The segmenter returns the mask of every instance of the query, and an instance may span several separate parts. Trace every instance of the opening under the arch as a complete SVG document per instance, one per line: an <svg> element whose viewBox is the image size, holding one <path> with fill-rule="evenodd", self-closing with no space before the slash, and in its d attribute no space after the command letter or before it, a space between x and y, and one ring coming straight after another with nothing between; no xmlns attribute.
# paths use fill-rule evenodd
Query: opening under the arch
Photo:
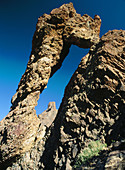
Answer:
<svg viewBox="0 0 125 170"><path fill-rule="evenodd" d="M61 103L64 93L65 88L71 78L73 74L77 68L82 58L88 53L89 49L86 49L80 48L74 45L72 45L70 49L69 53L62 64L61 68L49 79L47 86L48 87L44 90L43 91L38 101L38 105L35 108L37 116L38 115L45 111L47 109L49 102L55 102L56 104L56 109L58 109Z"/></svg>

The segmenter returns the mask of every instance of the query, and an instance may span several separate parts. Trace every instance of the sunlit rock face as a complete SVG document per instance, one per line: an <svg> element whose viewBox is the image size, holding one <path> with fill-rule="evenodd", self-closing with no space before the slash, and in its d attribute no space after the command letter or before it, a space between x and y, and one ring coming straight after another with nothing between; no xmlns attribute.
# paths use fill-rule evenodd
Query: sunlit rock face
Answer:
<svg viewBox="0 0 125 170"><path fill-rule="evenodd" d="M105 169L109 167L114 168L111 162L116 160L121 155L119 162L123 163L125 150L125 76L125 31L121 30L115 30L107 32L100 40L99 36L101 23L101 18L97 15L93 19L86 14L82 16L76 13L72 3L62 5L60 8L52 10L50 14L45 14L39 18L33 38L31 55L25 72L21 79L16 93L12 98L12 104L11 109L7 116L0 122L0 169L14 170L21 169L33 169L37 170L42 169L48 170L53 169L65 169L69 170L72 169L77 156L90 140L99 140L110 145L112 141L117 141L113 147L109 151L103 160L100 158L102 162L99 166ZM35 109L40 94L47 86L49 78L60 68L63 61L67 55L72 44L79 46L81 48L90 48L89 53L84 57L82 59L77 69L73 75L65 90L64 96L58 112L54 102L50 102L46 111L45 111L37 117Z"/></svg>
<svg viewBox="0 0 125 170"><path fill-rule="evenodd" d="M12 104L11 109L7 116L0 122L0 163L3 167L7 166L19 156L28 151L34 146L34 143L42 140L45 133L38 135L39 131L39 128L45 132L45 126L41 126L40 120L36 114L35 107L39 98L39 94L45 89L49 79L61 66L64 59L67 55L69 51L71 44L74 44L80 47L85 48L90 48L91 46L99 41L99 35L101 23L100 17L96 15L94 19L93 19L87 15L82 16L76 13L72 3L67 4L63 4L60 8L52 10L50 14L45 14L39 18L36 26L36 30L33 37L32 45L32 49L29 61L26 70L21 79L17 89L16 93L12 98Z"/></svg>
<svg viewBox="0 0 125 170"><path fill-rule="evenodd" d="M12 162L12 166L8 166L7 170L15 170L16 168L29 169L67 169L73 169L74 162L78 154L90 140L100 140L109 144L113 141L117 141L109 151L106 150L101 156L96 159L92 160L88 168L94 168L115 169L120 167L125 168L124 162L125 156L125 123L125 68L125 31L121 30L114 30L108 32L101 38L99 42L91 47L89 52L82 60L66 88L64 96L56 117L49 129L40 124L37 133L37 138L40 139L42 134L44 140L36 140L36 141L31 149L23 154L16 162ZM48 109L44 112L45 116L50 110L56 111L54 102L48 106ZM84 164L81 168L85 168Z"/></svg>

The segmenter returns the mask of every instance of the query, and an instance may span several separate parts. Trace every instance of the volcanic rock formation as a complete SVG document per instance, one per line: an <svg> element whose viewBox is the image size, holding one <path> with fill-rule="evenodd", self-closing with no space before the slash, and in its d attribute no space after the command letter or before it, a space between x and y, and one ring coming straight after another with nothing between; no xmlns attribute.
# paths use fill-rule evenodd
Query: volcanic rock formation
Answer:
<svg viewBox="0 0 125 170"><path fill-rule="evenodd" d="M45 14L37 20L38 21L32 43L32 50L26 70L20 81L16 94L12 98L12 103L11 110L5 118L0 123L0 168L9 170L24 169L68 169L66 170L72 169L77 156L88 142L92 140L99 140L110 145L112 140L118 141L122 142L125 138L125 74L125 31L121 30L108 31L100 40L99 36L101 23L101 18L96 14L94 20L86 14L82 16L76 13L72 3L62 5L60 8L51 11L50 15ZM72 44L76 45L82 48L90 48L89 52L82 60L66 88L64 96L58 112L57 111L54 103L50 103L47 110L37 117L35 110L40 93L46 88L49 78L60 68L62 63L69 51L69 49ZM123 146L121 150L125 149Z"/></svg>
<svg viewBox="0 0 125 170"><path fill-rule="evenodd" d="M12 105L11 110L7 116L1 121L0 131L1 135L0 139L1 147L1 154L0 152L1 161L5 161L23 153L31 148L35 139L37 135L37 131L40 124L40 121L36 115L34 107L35 109L39 95L46 86L50 77L53 75L56 70L60 68L62 62L68 53L71 44L75 44L81 47L89 48L93 44L99 40L99 34L101 22L100 18L96 15L93 21L93 19L87 15L81 16L77 13L73 7L72 3L61 6L59 9L54 9L49 15L45 14L37 20L38 22L36 27L36 31L33 38L31 55L25 72L20 81L16 94L12 98Z"/></svg>
<svg viewBox="0 0 125 170"><path fill-rule="evenodd" d="M75 161L76 156L86 144L91 140L100 140L109 144L111 143L111 140L118 141L125 139L125 77L125 31L119 30L121 31L116 30L110 31L102 37L99 43L92 47L91 47L89 52L86 56L82 58L81 62L78 67L71 79L65 90L65 94L60 107L58 113L57 117L54 123L54 128L52 132L52 136L50 136L47 142L47 146L43 156L43 160L42 160L45 164L45 169L49 169L51 167L55 167L58 169L65 169L67 164L71 163L72 165L74 159Z"/></svg>
<svg viewBox="0 0 125 170"><path fill-rule="evenodd" d="M51 11L50 15L45 14L41 17L38 20L35 33L33 38L31 55L25 72L20 81L16 94L12 98L12 103L11 110L7 116L1 121L0 131L1 135L0 139L1 147L1 154L0 152L1 161L5 161L23 153L31 148L37 135L37 131L40 124L40 121L36 114L35 109L34 109L37 104L37 100L39 99L39 95L43 90L46 86L50 77L59 69L64 59L68 53L71 44L75 44L81 47L89 48L93 44L99 40L99 36L101 21L98 15L93 19L87 15L82 16L76 13L72 3L68 3L70 4L63 5L59 8Z"/></svg>

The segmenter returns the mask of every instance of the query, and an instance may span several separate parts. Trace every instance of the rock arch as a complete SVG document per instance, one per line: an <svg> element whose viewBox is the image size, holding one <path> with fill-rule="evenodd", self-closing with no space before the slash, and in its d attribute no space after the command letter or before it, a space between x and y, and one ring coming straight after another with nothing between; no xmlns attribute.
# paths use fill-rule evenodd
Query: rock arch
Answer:
<svg viewBox="0 0 125 170"><path fill-rule="evenodd" d="M11 109L7 116L0 122L0 139L1 147L0 154L1 162L5 162L9 159L13 159L14 157L23 153L29 150L32 146L35 140L40 121L35 112L35 107L39 98L39 94L46 88L49 78L60 68L63 61L67 55L72 44L76 45L82 48L89 48L95 43L99 42L99 35L100 31L101 21L100 17L96 15L94 19L86 14L82 16L76 13L72 3L62 5L60 8L52 10L49 15L45 14L39 18L36 26L36 30L33 37L32 45L32 49L29 61L25 72L20 81L16 94L12 98L12 104Z"/></svg>

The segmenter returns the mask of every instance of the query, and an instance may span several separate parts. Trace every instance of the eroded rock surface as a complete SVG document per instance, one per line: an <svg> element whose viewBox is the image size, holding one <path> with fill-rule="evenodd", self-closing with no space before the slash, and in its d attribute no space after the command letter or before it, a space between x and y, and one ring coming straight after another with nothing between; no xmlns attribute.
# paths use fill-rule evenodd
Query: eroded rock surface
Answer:
<svg viewBox="0 0 125 170"><path fill-rule="evenodd" d="M76 12L71 2L51 11L50 15L45 14L41 17L38 20L35 33L33 38L31 55L25 72L21 79L16 93L13 97L11 110L7 116L0 122L0 169L4 170L5 169L10 170L33 169L37 170L42 169L48 170L53 169L64 169L68 170L72 169L78 155L90 140L100 140L109 145L109 150L103 152L102 157L97 158L98 167L104 169L125 168L124 159L125 161L125 75L125 31L121 30L114 30L107 33L99 40L99 35L101 22L100 17L96 15L94 19L85 14L86 15L80 16ZM64 96L58 112L57 112L54 101L48 104L48 109L37 117L35 110L40 93L45 89L49 79L60 67L69 50L71 43L82 48L90 48L89 52L82 60L66 88ZM89 168L96 167L95 159L90 162L94 164L86 166ZM116 141L114 146L110 147L112 145L112 141ZM80 167L85 169L85 166Z"/></svg>
<svg viewBox="0 0 125 170"><path fill-rule="evenodd" d="M43 136L43 140L37 140L32 148L23 155L23 156L10 166L9 166L7 170L24 169L48 169L46 170L55 169L65 169L69 170L72 169L77 156L88 142L92 140L100 140L105 143L105 141L109 145L114 141L124 141L125 137L125 88L125 40L125 31L121 30L114 30L107 33L101 38L99 43L91 47L90 51L86 56L82 58L81 62L78 67L71 79L65 90L64 99L63 97L62 103L58 111L57 116L50 129L47 132L46 129L42 130L43 126L39 126L39 131L37 132L38 138L42 132ZM124 159L125 147L124 143L116 142L114 146L110 149L106 151L99 157L91 161L92 165L82 166L81 169L86 168L93 169L91 168L114 169L118 168L125 169Z"/></svg>
<svg viewBox="0 0 125 170"><path fill-rule="evenodd" d="M90 48L91 46L99 41L99 36L101 21L100 17L96 15L94 19L93 19L87 15L82 16L76 13L72 3L67 4L63 4L60 8L52 10L50 15L45 14L38 19L38 21L32 43L32 50L28 64L25 72L20 81L16 94L12 98L12 104L11 109L9 113L0 123L0 166L8 166L9 163L13 161L19 156L24 153L25 153L33 147L37 137L39 129L41 126L40 120L37 116L35 111L35 107L40 93L45 89L49 79L60 67L64 59L68 53L71 45L72 44L78 45L79 47L86 48ZM39 135L39 140L43 140L43 135ZM43 132L45 127L43 126Z"/></svg>
<svg viewBox="0 0 125 170"><path fill-rule="evenodd" d="M125 139L125 73L125 31L121 30L114 30L107 33L102 37L99 43L92 47L89 52L86 56L82 58L81 62L71 79L65 90L65 94L58 112L58 114L54 123L54 129L52 130L52 134L48 139L46 143L46 148L44 154L43 152L42 160L45 169L49 169L52 167L58 169L69 169L66 167L72 167L76 158L78 154L90 140L100 140L110 145L112 140L119 141ZM122 148L122 150L125 150L125 144Z"/></svg>

